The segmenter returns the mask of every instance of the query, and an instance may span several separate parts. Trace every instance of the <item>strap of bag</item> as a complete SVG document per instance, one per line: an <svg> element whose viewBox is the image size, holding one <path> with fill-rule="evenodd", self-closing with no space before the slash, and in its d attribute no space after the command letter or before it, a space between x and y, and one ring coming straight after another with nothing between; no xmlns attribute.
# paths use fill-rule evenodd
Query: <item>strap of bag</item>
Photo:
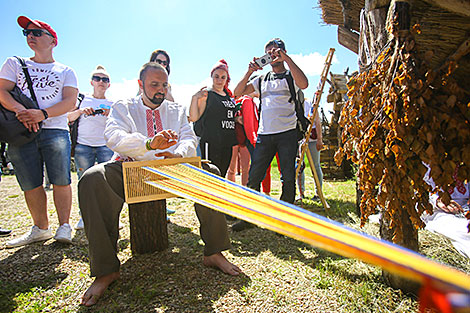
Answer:
<svg viewBox="0 0 470 313"><path fill-rule="evenodd" d="M289 102L294 101L295 109L297 117L299 120L305 118L304 113L303 107L303 103L300 103L299 99L298 99L296 91L295 92L294 81L292 75L289 70L288 72L287 70L285 77L287 81L289 89L291 95L291 99L289 99Z"/></svg>
<svg viewBox="0 0 470 313"><path fill-rule="evenodd" d="M33 100L38 104L36 96L34 92L33 85L28 69L26 64L23 58L16 56L14 57L18 59L18 61L19 61L25 76L27 82L28 88L30 92L32 100Z"/></svg>
<svg viewBox="0 0 470 313"><path fill-rule="evenodd" d="M285 73L285 77L287 81L289 90L291 95L291 97L289 100L289 102L294 101L294 102L297 108L297 103L298 101L295 90L293 78L289 70Z"/></svg>
<svg viewBox="0 0 470 313"><path fill-rule="evenodd" d="M271 72L268 72L268 73L264 75L260 75L259 78L258 82L259 98L258 112L258 116L260 117L261 109L262 96L261 95L261 89L262 81L267 81Z"/></svg>
<svg viewBox="0 0 470 313"><path fill-rule="evenodd" d="M85 97L86 96L82 93L78 93L78 94L77 98L79 102L78 105L77 109L76 110L80 109L80 107ZM76 123L78 128L78 122L79 124L80 115L75 121L71 122L69 122L69 126L73 124L74 123Z"/></svg>
<svg viewBox="0 0 470 313"><path fill-rule="evenodd" d="M260 75L258 82L259 98L258 112L258 116L260 116L261 108L261 103L262 99L261 94L261 83L263 79L263 76L265 75Z"/></svg>
<svg viewBox="0 0 470 313"><path fill-rule="evenodd" d="M294 85L294 81L292 75L288 69L283 76L287 81L289 90L291 97L288 102L294 101L294 104L297 117L299 118L303 117L303 113L301 109L301 105L298 100ZM261 110L261 84L262 80L266 81L270 79L270 75L272 75L272 72L269 72L265 75L261 75L258 82L259 92L259 97L260 101L258 111L260 114Z"/></svg>
<svg viewBox="0 0 470 313"><path fill-rule="evenodd" d="M77 98L79 102L78 107L79 110L81 104L85 97L85 96L83 93L79 93Z"/></svg>

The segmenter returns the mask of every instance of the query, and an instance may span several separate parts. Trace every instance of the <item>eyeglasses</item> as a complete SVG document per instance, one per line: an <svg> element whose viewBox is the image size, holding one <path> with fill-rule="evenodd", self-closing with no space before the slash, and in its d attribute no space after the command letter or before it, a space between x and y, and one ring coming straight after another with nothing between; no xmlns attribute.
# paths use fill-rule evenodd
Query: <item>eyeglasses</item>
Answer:
<svg viewBox="0 0 470 313"><path fill-rule="evenodd" d="M54 38L54 36L47 31L42 29L23 29L23 34L24 36L28 36L31 32L32 33L34 37L41 37L43 33L44 34L48 35Z"/></svg>
<svg viewBox="0 0 470 313"><path fill-rule="evenodd" d="M168 62L163 60L157 59L156 58L155 62L166 67L168 64Z"/></svg>
<svg viewBox="0 0 470 313"><path fill-rule="evenodd" d="M111 80L107 77L93 76L92 75L92 80L96 82L102 81L104 83L109 83L110 81Z"/></svg>

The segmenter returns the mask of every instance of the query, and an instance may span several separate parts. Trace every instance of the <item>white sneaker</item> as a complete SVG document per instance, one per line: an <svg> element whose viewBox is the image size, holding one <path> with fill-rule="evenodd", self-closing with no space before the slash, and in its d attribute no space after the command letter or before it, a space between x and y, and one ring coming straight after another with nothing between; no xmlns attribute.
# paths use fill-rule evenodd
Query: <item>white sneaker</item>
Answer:
<svg viewBox="0 0 470 313"><path fill-rule="evenodd" d="M80 218L80 219L75 226L75 230L80 230L84 229L84 223L82 218Z"/></svg>
<svg viewBox="0 0 470 313"><path fill-rule="evenodd" d="M39 241L44 241L49 239L53 237L51 230L49 229L43 230L36 226L33 226L30 232L20 237L7 242L6 245L7 248L12 248L21 246L25 245Z"/></svg>
<svg viewBox="0 0 470 313"><path fill-rule="evenodd" d="M72 229L70 225L66 223L64 223L57 229L56 234L54 237L55 240L64 243L70 243L72 242L72 238L71 235Z"/></svg>

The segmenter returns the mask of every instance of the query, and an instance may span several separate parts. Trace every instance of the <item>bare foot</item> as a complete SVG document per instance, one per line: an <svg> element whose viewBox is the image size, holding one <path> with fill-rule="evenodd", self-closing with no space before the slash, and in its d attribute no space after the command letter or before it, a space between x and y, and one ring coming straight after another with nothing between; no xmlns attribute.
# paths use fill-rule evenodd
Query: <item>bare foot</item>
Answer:
<svg viewBox="0 0 470 313"><path fill-rule="evenodd" d="M95 278L94 282L91 285L87 290L82 297L81 305L87 306L88 307L96 304L102 295L109 285L120 277L120 272L115 272L110 274Z"/></svg>
<svg viewBox="0 0 470 313"><path fill-rule="evenodd" d="M205 266L218 268L224 272L224 273L235 276L240 274L242 271L235 265L229 262L221 252L208 256L204 256L203 263Z"/></svg>

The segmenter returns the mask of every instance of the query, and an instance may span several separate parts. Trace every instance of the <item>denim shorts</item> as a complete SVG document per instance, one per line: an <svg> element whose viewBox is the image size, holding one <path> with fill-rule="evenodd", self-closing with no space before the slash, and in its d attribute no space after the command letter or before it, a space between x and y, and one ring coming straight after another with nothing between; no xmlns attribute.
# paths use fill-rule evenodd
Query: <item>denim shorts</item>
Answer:
<svg viewBox="0 0 470 313"><path fill-rule="evenodd" d="M70 136L68 130L56 129L42 129L41 133L31 142L21 146L8 146L8 156L14 167L16 177L21 188L24 191L35 189L43 184L44 172L44 164L47 171L48 177L51 184L63 186L70 185L71 181L70 165L71 155L70 156L71 147Z"/></svg>

